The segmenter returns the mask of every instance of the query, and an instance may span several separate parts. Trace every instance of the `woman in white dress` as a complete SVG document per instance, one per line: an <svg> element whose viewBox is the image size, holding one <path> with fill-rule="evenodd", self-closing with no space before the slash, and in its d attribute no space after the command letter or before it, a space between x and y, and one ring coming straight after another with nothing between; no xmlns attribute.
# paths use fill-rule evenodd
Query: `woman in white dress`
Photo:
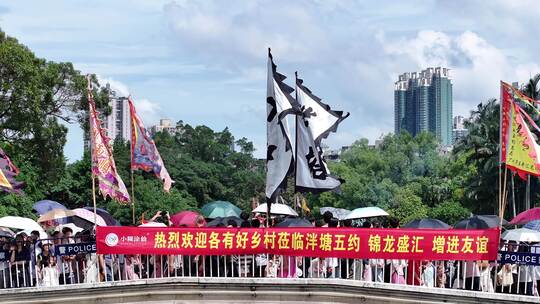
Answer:
<svg viewBox="0 0 540 304"><path fill-rule="evenodd" d="M58 270L56 266L56 260L50 250L52 244L50 240L43 240L41 244L42 249L41 253L37 256L37 263L39 267L37 273L38 278L38 282L40 286L59 286L59 275Z"/></svg>

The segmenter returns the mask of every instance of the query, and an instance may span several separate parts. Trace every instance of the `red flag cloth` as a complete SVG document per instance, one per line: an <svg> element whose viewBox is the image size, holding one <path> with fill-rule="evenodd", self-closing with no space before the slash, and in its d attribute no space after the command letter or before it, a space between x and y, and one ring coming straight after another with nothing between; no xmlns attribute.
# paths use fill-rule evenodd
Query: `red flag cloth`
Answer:
<svg viewBox="0 0 540 304"><path fill-rule="evenodd" d="M105 197L109 196L113 199L121 203L130 203L130 197L123 181L117 172L110 143L105 130L101 127L101 122L98 116L90 89L88 90L89 106L90 132L91 145L92 173L98 180L100 193Z"/></svg>
<svg viewBox="0 0 540 304"><path fill-rule="evenodd" d="M12 163L10 159L4 151L0 147L0 190L3 190L7 192L21 193L21 188L23 187L24 183L16 181L14 177L18 175L19 171L17 167Z"/></svg>
<svg viewBox="0 0 540 304"><path fill-rule="evenodd" d="M142 121L136 112L130 96L128 99L130 109L131 119L131 169L134 170L141 169L148 172L152 171L163 183L164 191L169 192L173 182L174 182L170 177L166 168L153 140L142 123Z"/></svg>
<svg viewBox="0 0 540 304"><path fill-rule="evenodd" d="M263 253L292 256L330 257L364 259L374 258L383 259L432 260L496 260L500 233L498 228L478 230L397 229L322 228L303 227L285 228L181 228L155 227L110 227L97 227L97 252L101 254L214 255L258 254Z"/></svg>

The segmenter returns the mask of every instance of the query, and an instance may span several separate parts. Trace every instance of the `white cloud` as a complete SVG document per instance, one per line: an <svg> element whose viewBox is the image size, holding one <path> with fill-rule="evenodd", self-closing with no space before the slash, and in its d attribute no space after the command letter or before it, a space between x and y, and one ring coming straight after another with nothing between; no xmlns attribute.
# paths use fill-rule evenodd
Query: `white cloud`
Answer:
<svg viewBox="0 0 540 304"><path fill-rule="evenodd" d="M139 98L135 96L132 96L133 103L138 114L144 122L146 127L150 127L152 125L157 123L161 117L160 112L161 108L159 104L151 101L145 98ZM117 96L127 96L131 95L131 92L127 85L122 82L109 77L104 77L100 75L96 75L101 85L105 85L108 83L113 91L115 91Z"/></svg>
<svg viewBox="0 0 540 304"><path fill-rule="evenodd" d="M200 51L200 55L217 54L234 57L238 54L252 58L265 58L267 46L298 61L314 59L327 47L326 31L321 28L320 20L310 11L315 5L308 3L287 2L286 9L272 2L255 1L251 2L237 1L229 1L226 6L220 1L189 2L185 1L167 4L164 9L172 29L179 37L178 41L182 46Z"/></svg>
<svg viewBox="0 0 540 304"><path fill-rule="evenodd" d="M104 77L100 75L96 75L100 84L100 85L104 86L107 84L109 84L112 90L115 91L117 96L128 96L130 95L130 91L128 87L123 83L119 81L113 79L109 77Z"/></svg>
<svg viewBox="0 0 540 304"><path fill-rule="evenodd" d="M416 71L431 65L445 65L452 69L455 114L466 114L480 102L498 95L499 80L523 82L540 71L537 58L540 51L540 41L532 35L540 17L537 0L510 1L504 0L480 1L429 1L413 0L402 2L379 0L375 6L372 1L340 0L252 0L209 1L171 0L97 1L86 3L64 0L51 3L37 0L5 2L6 9L0 9L3 30L19 39L39 56L49 60L74 62L76 67L86 72L99 74L123 95L133 94L138 111L147 126L157 121L163 113L173 120L182 119L193 124L205 124L219 130L228 125L236 137L245 136L254 141L258 149L258 156L264 157L265 133L264 129L266 48L271 46L280 71L289 77L287 83L292 84L293 72L297 70L312 90L336 109L350 111L351 115L328 141L328 145L346 145L363 136L373 140L393 130L393 84L398 74L408 71Z"/></svg>
<svg viewBox="0 0 540 304"><path fill-rule="evenodd" d="M540 66L534 63L523 63L515 64L510 56L506 55L502 50L491 44L475 32L467 31L452 35L447 33L435 31L419 31L415 38L386 39L383 35L378 35L385 52L390 55L397 55L400 60L413 62L419 70L431 66L445 66L450 68L454 86L453 90L454 96L454 114L465 114L477 104L490 98L497 98L500 80L510 82L517 81L521 83L526 81L529 77L526 73L533 70L540 73Z"/></svg>
<svg viewBox="0 0 540 304"><path fill-rule="evenodd" d="M143 98L141 99L134 99L133 101L137 112L143 121L146 127L148 128L152 125L156 124L159 120L161 118L160 113L161 108L160 108L159 104L153 102L147 99Z"/></svg>

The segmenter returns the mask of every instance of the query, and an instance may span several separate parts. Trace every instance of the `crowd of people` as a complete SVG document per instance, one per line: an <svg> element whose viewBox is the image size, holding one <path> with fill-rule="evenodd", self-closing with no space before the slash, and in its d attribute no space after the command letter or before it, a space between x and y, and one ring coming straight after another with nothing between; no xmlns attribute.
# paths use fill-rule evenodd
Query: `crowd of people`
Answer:
<svg viewBox="0 0 540 304"><path fill-rule="evenodd" d="M4 236L0 238L0 251L5 255L0 257L0 288L8 288L42 286L51 286L108 281L146 279L151 278L200 276L205 277L264 277L287 278L337 278L431 287L464 289L488 292L499 292L529 295L538 295L540 288L540 266L517 265L513 264L497 265L496 261L429 261L366 259L348 259L282 256L269 254L220 256L142 255L102 255L94 253L81 253L74 255L57 255L55 247L64 244L87 243L96 242L90 229L74 233L69 226L49 232L48 238L42 238L37 230L28 235L20 233L13 239ZM364 221L360 226L353 225L352 221L339 221L330 213L325 213L322 219L307 218L314 227L353 227L365 229L376 227L399 228L399 223L391 219L383 223L375 221ZM266 222L260 217L251 218L247 213L242 213L240 218L225 218L220 221L209 222L216 227L265 227ZM506 251L530 252L536 247L510 242L502 245ZM168 212L158 212L150 221L168 226L172 226ZM207 225L207 220L200 216L194 222L194 227L203 227ZM271 222L271 226L278 226L285 218L276 216Z"/></svg>

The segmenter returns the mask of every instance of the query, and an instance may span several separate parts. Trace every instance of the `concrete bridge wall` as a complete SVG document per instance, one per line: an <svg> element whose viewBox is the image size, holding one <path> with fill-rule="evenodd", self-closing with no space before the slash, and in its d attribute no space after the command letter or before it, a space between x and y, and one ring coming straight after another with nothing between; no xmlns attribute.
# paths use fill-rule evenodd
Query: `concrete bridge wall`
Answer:
<svg viewBox="0 0 540 304"><path fill-rule="evenodd" d="M66 304L98 304L119 303L140 304L145 303L154 304L175 303L173 304L250 303L357 303L413 303L417 304L442 303L540 303L540 298L510 295L494 294L448 289L437 289L350 280L306 279L197 278L172 278L102 283L94 285L76 285L47 288L0 290L0 303L5 304L25 303L32 304L43 303Z"/></svg>

